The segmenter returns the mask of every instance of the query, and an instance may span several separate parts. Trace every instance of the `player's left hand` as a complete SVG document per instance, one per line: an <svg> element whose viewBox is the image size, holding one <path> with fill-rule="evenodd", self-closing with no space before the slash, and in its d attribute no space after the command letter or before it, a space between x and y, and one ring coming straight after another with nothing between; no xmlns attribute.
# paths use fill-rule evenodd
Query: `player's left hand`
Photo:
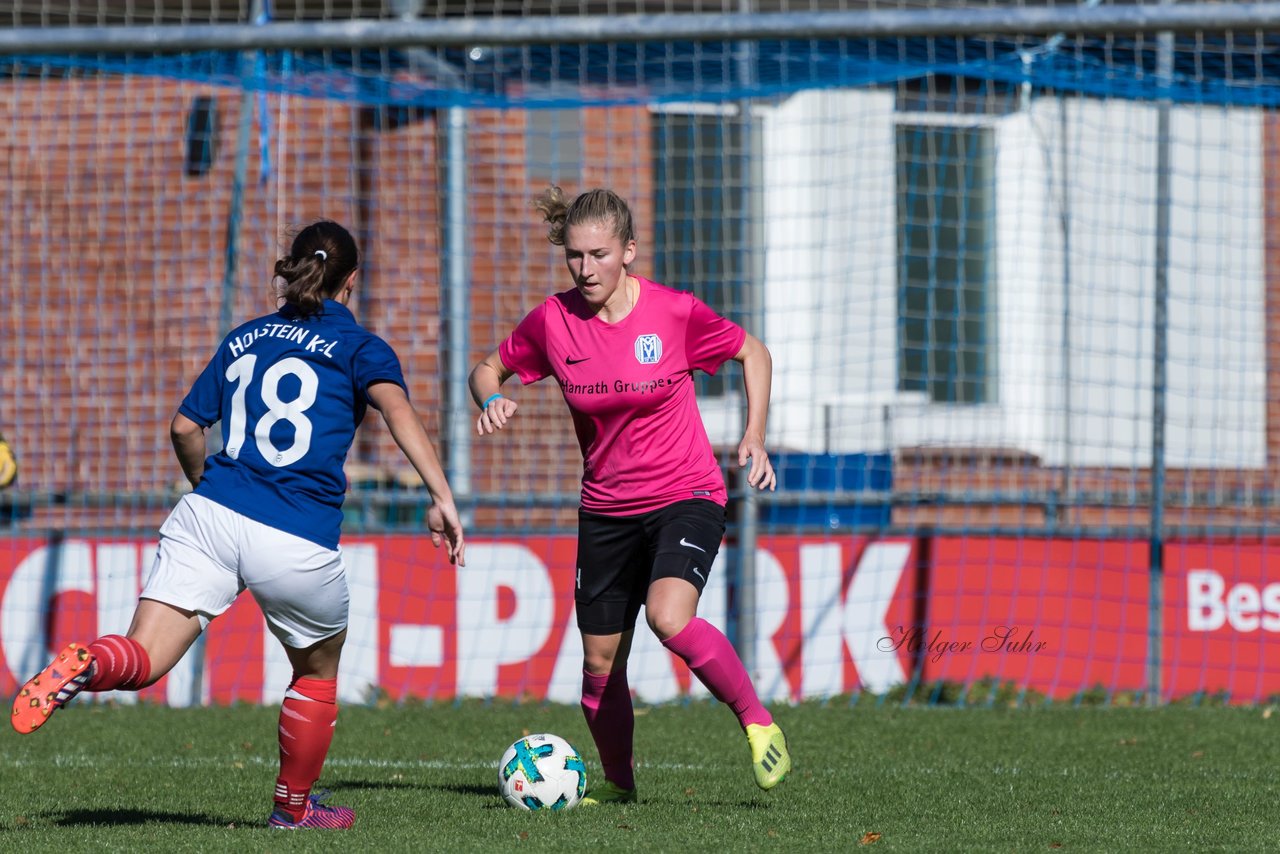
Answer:
<svg viewBox="0 0 1280 854"><path fill-rule="evenodd" d="M429 507L426 514L427 524L433 544L438 547L447 542L448 552L450 563L460 566L465 566L465 546L463 529L455 505L450 502L436 502Z"/></svg>
<svg viewBox="0 0 1280 854"><path fill-rule="evenodd" d="M477 429L478 435L483 436L504 428L506 424L514 415L519 407L518 402L509 398L499 396L492 399L481 413L477 420Z"/></svg>
<svg viewBox="0 0 1280 854"><path fill-rule="evenodd" d="M759 438L752 436L745 436L738 448L738 458L739 466L745 466L750 462L747 478L748 485L759 490L776 490L776 475L762 442Z"/></svg>

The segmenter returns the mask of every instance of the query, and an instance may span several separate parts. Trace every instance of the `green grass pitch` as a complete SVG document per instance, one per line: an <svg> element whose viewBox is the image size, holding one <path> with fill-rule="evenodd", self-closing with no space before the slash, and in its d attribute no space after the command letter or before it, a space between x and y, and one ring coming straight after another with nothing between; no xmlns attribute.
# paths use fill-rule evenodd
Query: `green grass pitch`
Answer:
<svg viewBox="0 0 1280 854"><path fill-rule="evenodd" d="M1280 716L1265 708L918 708L842 700L774 709L789 736L796 766L789 780L768 794L754 788L745 740L725 707L703 702L638 709L636 735L639 804L576 809L562 814L527 813L504 806L496 790L496 762L509 743L524 732L552 731L582 749L590 777L599 765L577 707L507 702L343 707L321 787L334 790L332 801L357 808L357 825L348 832L284 832L265 829L276 765L275 709L245 706L185 710L76 704L33 735L0 734L0 850L37 851L262 851L323 850L415 851L610 850L657 851L827 851L1276 850L1280 845L1275 814L1280 785Z"/></svg>

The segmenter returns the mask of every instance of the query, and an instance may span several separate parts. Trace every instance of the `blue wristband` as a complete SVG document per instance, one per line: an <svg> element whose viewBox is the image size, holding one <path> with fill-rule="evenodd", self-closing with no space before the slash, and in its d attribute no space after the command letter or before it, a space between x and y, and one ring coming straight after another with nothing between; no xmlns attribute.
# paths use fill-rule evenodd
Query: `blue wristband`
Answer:
<svg viewBox="0 0 1280 854"><path fill-rule="evenodd" d="M502 393L495 393L484 400L480 407L482 411L487 409L488 405L495 400L503 397Z"/></svg>

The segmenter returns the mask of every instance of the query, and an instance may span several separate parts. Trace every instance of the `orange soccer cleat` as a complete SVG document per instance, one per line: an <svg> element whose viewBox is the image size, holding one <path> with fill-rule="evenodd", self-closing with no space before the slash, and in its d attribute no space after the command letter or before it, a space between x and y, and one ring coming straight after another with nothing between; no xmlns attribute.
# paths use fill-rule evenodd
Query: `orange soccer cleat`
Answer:
<svg viewBox="0 0 1280 854"><path fill-rule="evenodd" d="M70 643L38 674L25 683L14 698L12 709L11 724L16 731L22 734L28 734L35 731L47 721L52 712L66 704L83 689L91 674L94 657L87 648L76 643Z"/></svg>

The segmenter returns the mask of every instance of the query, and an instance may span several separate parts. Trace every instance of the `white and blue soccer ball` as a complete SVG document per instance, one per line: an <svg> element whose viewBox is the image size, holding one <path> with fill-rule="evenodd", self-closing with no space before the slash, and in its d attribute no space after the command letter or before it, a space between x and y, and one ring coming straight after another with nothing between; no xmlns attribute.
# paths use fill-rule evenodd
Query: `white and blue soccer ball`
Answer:
<svg viewBox="0 0 1280 854"><path fill-rule="evenodd" d="M544 733L522 737L512 744L503 755L498 768L499 789L504 799L509 805L526 810L565 810L573 808L581 801L586 789L586 776L584 763L579 753L568 741L553 734Z"/></svg>

